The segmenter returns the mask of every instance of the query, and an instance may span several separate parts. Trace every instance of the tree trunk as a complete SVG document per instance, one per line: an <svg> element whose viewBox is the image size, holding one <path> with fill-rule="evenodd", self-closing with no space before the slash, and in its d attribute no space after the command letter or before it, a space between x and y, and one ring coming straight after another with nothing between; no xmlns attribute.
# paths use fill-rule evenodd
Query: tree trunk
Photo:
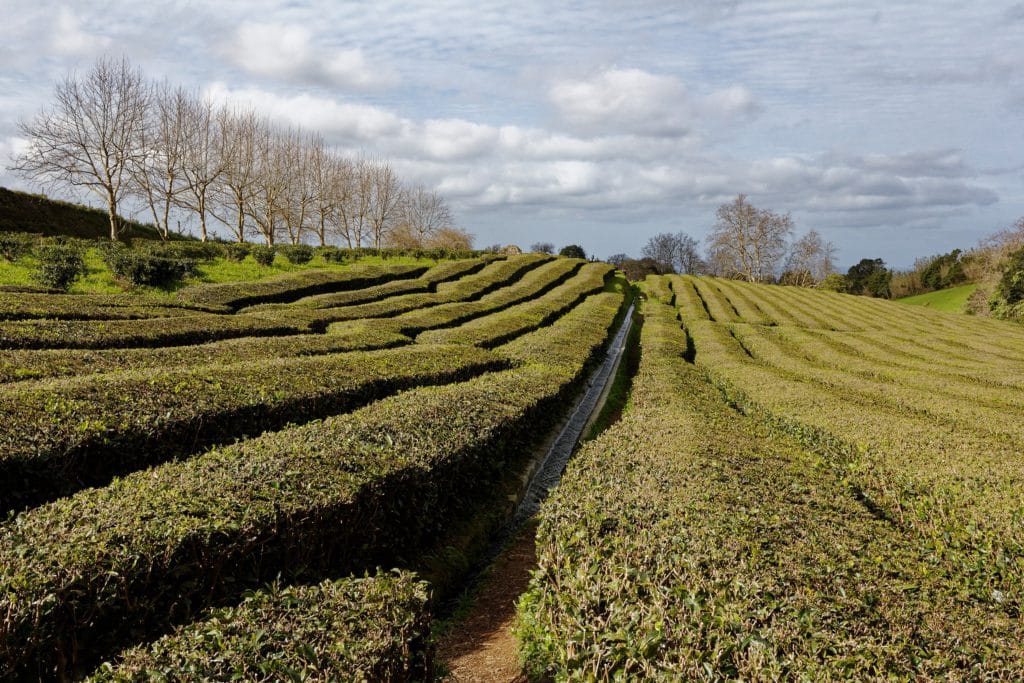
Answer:
<svg viewBox="0 0 1024 683"><path fill-rule="evenodd" d="M119 231L117 211L117 201L113 192L108 191L108 205L110 228L110 240L115 241L118 239Z"/></svg>

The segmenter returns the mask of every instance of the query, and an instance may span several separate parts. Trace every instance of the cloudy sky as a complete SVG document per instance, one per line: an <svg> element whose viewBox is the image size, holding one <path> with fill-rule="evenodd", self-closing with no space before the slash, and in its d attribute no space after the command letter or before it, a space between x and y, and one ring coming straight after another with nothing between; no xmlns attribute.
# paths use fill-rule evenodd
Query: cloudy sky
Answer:
<svg viewBox="0 0 1024 683"><path fill-rule="evenodd" d="M792 212L798 231L816 228L839 247L841 266L873 256L900 267L918 256L968 246L1024 213L1024 2L779 0L597 1L495 3L478 0L331 2L326 0L182 2L0 0L0 165L19 147L17 124L49 103L54 81L73 69L86 70L99 54L126 55L149 75L192 86L218 101L249 102L268 116L318 130L339 149L390 159L406 178L436 187L454 206L460 223L477 235L477 243L579 243L597 256L638 252L649 235L682 229L701 240L713 223L716 206L743 192L760 207ZM32 189L0 167L0 185Z"/></svg>

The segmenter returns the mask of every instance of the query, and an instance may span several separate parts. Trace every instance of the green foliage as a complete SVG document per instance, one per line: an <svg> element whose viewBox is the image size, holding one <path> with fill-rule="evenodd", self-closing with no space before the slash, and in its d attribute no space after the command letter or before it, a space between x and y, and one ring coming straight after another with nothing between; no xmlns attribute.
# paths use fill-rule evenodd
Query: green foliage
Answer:
<svg viewBox="0 0 1024 683"><path fill-rule="evenodd" d="M265 266L270 266L273 262L277 252L276 248L274 246L266 245L253 245L250 249L250 254L254 261L259 264Z"/></svg>
<svg viewBox="0 0 1024 683"><path fill-rule="evenodd" d="M36 255L38 262L34 275L35 281L46 287L58 290L66 291L71 284L83 276L87 270L81 252L76 246L60 244L47 244L38 249Z"/></svg>
<svg viewBox="0 0 1024 683"><path fill-rule="evenodd" d="M193 285L179 292L178 300L235 310L256 304L293 301L303 297L324 293L360 289L395 279L413 278L420 275L428 269L423 266L406 266L402 265L386 266L367 265L338 270L315 270L301 271L250 282L237 282L202 284Z"/></svg>
<svg viewBox="0 0 1024 683"><path fill-rule="evenodd" d="M922 286L931 291L953 287L966 281L966 277L960 257L962 252L957 248L950 253L934 257L922 270L920 276Z"/></svg>
<svg viewBox="0 0 1024 683"><path fill-rule="evenodd" d="M251 246L244 243L227 243L222 246L223 255L225 259L232 262L241 262L250 254Z"/></svg>
<svg viewBox="0 0 1024 683"><path fill-rule="evenodd" d="M1024 301L1024 248L1010 255L996 290L995 295L1007 304L1013 305Z"/></svg>
<svg viewBox="0 0 1024 683"><path fill-rule="evenodd" d="M293 244L279 247L278 250L290 263L297 265L304 265L312 260L316 253L313 247L305 244Z"/></svg>
<svg viewBox="0 0 1024 683"><path fill-rule="evenodd" d="M891 294L890 285L893 274L886 268L883 259L862 259L859 263L851 267L846 275L847 293L863 295L879 298L890 298Z"/></svg>
<svg viewBox="0 0 1024 683"><path fill-rule="evenodd" d="M416 389L371 404L359 410L247 440L185 460L161 465L22 513L17 524L0 530L0 673L6 677L49 666L60 657L70 668L108 652L127 637L138 638L194 616L199 610L282 574L283 580L299 580L397 562L415 554L474 505L492 493L497 481L514 469L561 413L558 409L576 389L588 364L599 355L623 297L609 292L591 298L554 323L497 350L523 366L443 386ZM435 359L485 353L465 347L437 347ZM408 362L395 357L395 372Z"/></svg>
<svg viewBox="0 0 1024 683"><path fill-rule="evenodd" d="M0 492L0 512L50 499L86 485L105 483L110 477L268 429L336 414L411 386L463 378L502 366L501 360L476 348L416 346L408 349L247 361L226 365L116 373L49 382L19 384L0 396L3 413L11 417L0 425L0 480L21 482Z"/></svg>
<svg viewBox="0 0 1024 683"><path fill-rule="evenodd" d="M32 252L33 244L32 238L28 235L17 233L0 233L0 256L12 263L29 254Z"/></svg>
<svg viewBox="0 0 1024 683"><path fill-rule="evenodd" d="M840 293L844 293L848 292L849 287L847 279L845 276L839 273L830 273L818 284L818 288L822 290Z"/></svg>
<svg viewBox="0 0 1024 683"><path fill-rule="evenodd" d="M564 257L584 259L587 258L585 250L579 245L572 244L565 246L559 251L559 255Z"/></svg>
<svg viewBox="0 0 1024 683"><path fill-rule="evenodd" d="M428 681L432 667L428 586L407 572L396 572L324 582L310 586L272 586L265 590L249 593L238 607L219 609L202 621L181 627L147 647L137 647L124 653L116 665L107 663L86 680L98 683L105 681L152 681L155 675L179 678L186 676L199 680L292 681L300 671L302 680L335 681Z"/></svg>
<svg viewBox="0 0 1024 683"><path fill-rule="evenodd" d="M114 275L136 286L140 285L157 287L167 289L179 283L185 278L195 274L197 267L196 260L189 258L175 258L150 252L135 250L117 245L113 245L105 250L104 259L107 266Z"/></svg>

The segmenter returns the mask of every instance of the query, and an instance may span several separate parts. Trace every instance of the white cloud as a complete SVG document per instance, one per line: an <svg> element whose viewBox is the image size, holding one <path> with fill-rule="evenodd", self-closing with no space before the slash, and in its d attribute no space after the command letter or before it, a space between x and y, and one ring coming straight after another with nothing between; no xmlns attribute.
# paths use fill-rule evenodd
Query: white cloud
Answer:
<svg viewBox="0 0 1024 683"><path fill-rule="evenodd" d="M78 16L71 8L64 6L58 11L55 29L51 39L51 45L53 49L62 54L72 56L84 56L100 53L110 47L112 41L109 37L92 34L84 29Z"/></svg>
<svg viewBox="0 0 1024 683"><path fill-rule="evenodd" d="M307 82L356 89L369 89L395 85L399 79L392 69L370 64L361 48L331 49L321 45L309 29L302 25L245 21L238 29L229 54L237 65L253 74L284 80L295 79Z"/></svg>

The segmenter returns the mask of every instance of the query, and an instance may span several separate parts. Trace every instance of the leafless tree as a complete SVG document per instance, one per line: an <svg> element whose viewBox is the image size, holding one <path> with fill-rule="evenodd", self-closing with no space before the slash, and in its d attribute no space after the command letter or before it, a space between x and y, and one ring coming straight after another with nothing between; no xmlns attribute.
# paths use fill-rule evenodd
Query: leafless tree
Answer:
<svg viewBox="0 0 1024 683"><path fill-rule="evenodd" d="M349 185L344 176L350 171L350 167L345 159L331 153L318 137L309 152L308 169L313 195L311 210L311 224L321 246L326 246L328 235L334 233L340 234L340 204Z"/></svg>
<svg viewBox="0 0 1024 683"><path fill-rule="evenodd" d="M397 222L404 199L404 192L397 175L389 163L379 161L368 164L369 180L368 184L369 196L366 203L368 208L367 217L374 248L382 248L387 238L387 233Z"/></svg>
<svg viewBox="0 0 1024 683"><path fill-rule="evenodd" d="M151 94L143 125L138 128L135 144L139 153L133 155L128 168L131 179L131 190L149 209L158 232L165 240L169 238L171 210L179 203L179 198L188 190L184 179L183 164L187 148L188 113L192 96L182 88L172 88L164 82L151 85Z"/></svg>
<svg viewBox="0 0 1024 683"><path fill-rule="evenodd" d="M33 120L19 124L20 133L29 141L28 149L14 162L13 170L44 185L61 186L76 190L85 189L99 197L108 209L111 239L117 239L120 231L119 204L129 186L129 167L135 162L138 151L135 142L142 126L148 104L149 90L143 76L124 59L100 58L85 76L71 74L58 83L55 90L56 102L52 109L41 112Z"/></svg>
<svg viewBox="0 0 1024 683"><path fill-rule="evenodd" d="M339 231L348 248L360 248L369 231L370 205L373 178L372 163L365 159L359 159L349 164L349 173L337 176L338 218Z"/></svg>
<svg viewBox="0 0 1024 683"><path fill-rule="evenodd" d="M791 244L784 268L786 284L809 287L819 283L835 270L835 248L833 244L823 239L817 231L812 229Z"/></svg>
<svg viewBox="0 0 1024 683"><path fill-rule="evenodd" d="M394 229L404 235L404 239L412 245L423 246L441 229L454 226L453 214L444 199L435 191L429 190L420 184L406 192L398 210L398 222ZM397 241L392 237L392 242Z"/></svg>
<svg viewBox="0 0 1024 683"><path fill-rule="evenodd" d="M217 113L218 128L222 137L219 149L221 156L221 171L213 185L215 201L210 213L228 228L234 238L239 242L244 242L250 226L247 210L256 187L256 167L259 142L265 135L265 125L253 111L235 111L223 109Z"/></svg>
<svg viewBox="0 0 1024 683"><path fill-rule="evenodd" d="M548 242L538 242L530 245L529 251L534 253L553 254L555 250L555 244Z"/></svg>
<svg viewBox="0 0 1024 683"><path fill-rule="evenodd" d="M214 188L224 171L227 160L225 149L226 138L222 129L223 118L209 101L191 97L187 102L185 113L185 141L181 166L181 174L185 190L178 197L179 206L195 213L199 221L201 238L205 242L208 238L207 217L215 203Z"/></svg>
<svg viewBox="0 0 1024 683"><path fill-rule="evenodd" d="M316 203L316 180L313 176L313 156L323 149L323 141L316 135L307 135L299 130L284 132L277 140L279 158L277 172L284 184L279 209L281 222L292 244L299 244L310 220Z"/></svg>
<svg viewBox="0 0 1024 683"><path fill-rule="evenodd" d="M705 264L699 253L699 246L696 240L683 232L673 233L660 233L650 238L642 250L642 257L655 261L659 266L659 270L663 273L673 272L687 274L695 274L703 271Z"/></svg>
<svg viewBox="0 0 1024 683"><path fill-rule="evenodd" d="M785 253L788 238L794 228L790 214L778 214L768 210L758 209L747 202L745 195L740 194L733 202L721 205L717 212L717 221L707 239L710 266L716 274L744 279L751 282L770 281Z"/></svg>
<svg viewBox="0 0 1024 683"><path fill-rule="evenodd" d="M289 166L292 162L292 154L287 136L267 125L262 125L257 128L255 139L255 160L253 191L249 195L246 210L248 217L252 219L254 226L267 245L274 245L284 221L291 181Z"/></svg>

